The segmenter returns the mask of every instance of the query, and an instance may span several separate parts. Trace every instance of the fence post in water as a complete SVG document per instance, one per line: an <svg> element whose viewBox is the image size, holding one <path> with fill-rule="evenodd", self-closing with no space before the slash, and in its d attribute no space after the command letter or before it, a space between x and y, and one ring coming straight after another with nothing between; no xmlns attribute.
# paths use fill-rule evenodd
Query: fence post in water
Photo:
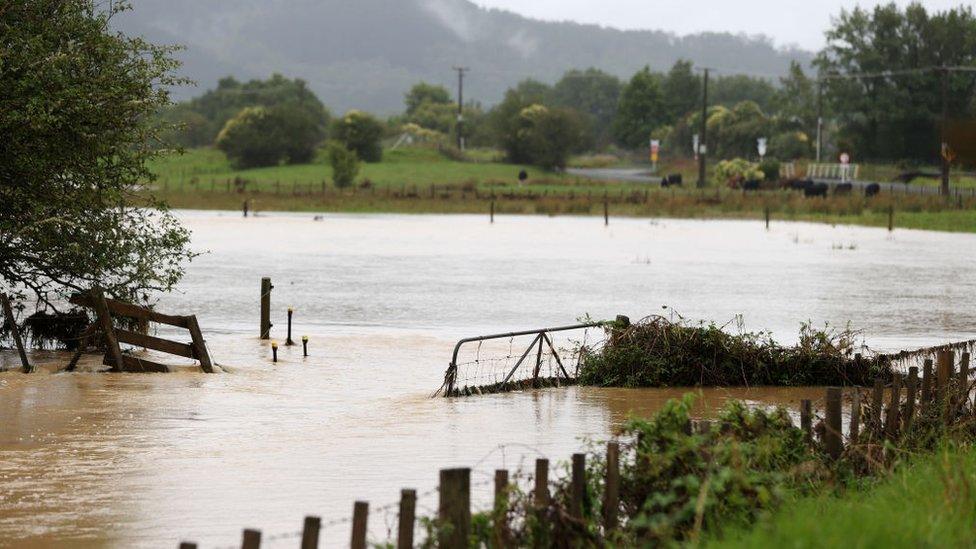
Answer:
<svg viewBox="0 0 976 549"><path fill-rule="evenodd" d="M887 414L885 429L885 434L888 439L894 440L898 433L900 404L901 386L901 374L895 373L893 376L890 397Z"/></svg>
<svg viewBox="0 0 976 549"><path fill-rule="evenodd" d="M605 196L604 201L604 210L605 226L609 226L609 217L608 204L608 200Z"/></svg>
<svg viewBox="0 0 976 549"><path fill-rule="evenodd" d="M920 408L927 406L930 402L932 398L932 373L933 363L932 359L925 359L923 363L923 371L921 393L920 404L921 404Z"/></svg>
<svg viewBox="0 0 976 549"><path fill-rule="evenodd" d="M609 442L607 446L606 465L606 473L604 501L604 528L606 532L610 532L616 528L619 503L620 474L619 463L619 443L615 442Z"/></svg>
<svg viewBox="0 0 976 549"><path fill-rule="evenodd" d="M860 392L855 390L852 400L851 407L851 416L849 432L849 443L854 445L859 437L861 409Z"/></svg>
<svg viewBox="0 0 976 549"><path fill-rule="evenodd" d="M882 412L884 389L884 383L882 379L877 378L874 383L872 395L871 408L871 429L875 436L879 436L882 432Z"/></svg>
<svg viewBox="0 0 976 549"><path fill-rule="evenodd" d="M179 549L197 549L197 544L192 542L181 542L179 546Z"/></svg>
<svg viewBox="0 0 976 549"><path fill-rule="evenodd" d="M303 355L304 357L308 357L308 343L309 339L307 335L303 335L302 337L303 351Z"/></svg>
<svg viewBox="0 0 976 549"><path fill-rule="evenodd" d="M906 402L905 413L902 421L903 425L903 433L907 433L912 423L915 412L915 403L917 394L918 374L918 367L913 366L909 368L909 372L906 381Z"/></svg>
<svg viewBox="0 0 976 549"><path fill-rule="evenodd" d="M413 549L416 498L417 500L416 490L412 489L403 489L401 492L401 498L399 507L398 526L397 549Z"/></svg>
<svg viewBox="0 0 976 549"><path fill-rule="evenodd" d="M439 540L438 547L448 549L467 549L471 520L470 505L470 468L456 468L440 470L439 501L438 517L442 525L449 526L439 533Z"/></svg>
<svg viewBox="0 0 976 549"><path fill-rule="evenodd" d="M801 429L803 430L806 439L808 443L812 442L812 401L808 399L802 399L800 402L800 413Z"/></svg>
<svg viewBox="0 0 976 549"><path fill-rule="evenodd" d="M270 319L271 297L271 291L273 288L270 277L264 277L261 281L260 312L260 339L270 339L270 330L272 326Z"/></svg>
<svg viewBox="0 0 976 549"><path fill-rule="evenodd" d="M825 446L829 456L835 460L839 458L843 449L842 424L842 392L840 387L829 387L826 391L826 397L825 404L826 408L825 417L826 421L825 440Z"/></svg>
<svg viewBox="0 0 976 549"><path fill-rule="evenodd" d="M246 529L243 532L242 549L259 549L261 542L261 534L260 530Z"/></svg>
<svg viewBox="0 0 976 549"><path fill-rule="evenodd" d="M494 223L495 205L495 201L493 198L490 203L490 223L492 224Z"/></svg>
<svg viewBox="0 0 976 549"><path fill-rule="evenodd" d="M889 232L892 232L894 227L894 210L893 205L889 205L888 216L888 228Z"/></svg>
<svg viewBox="0 0 976 549"><path fill-rule="evenodd" d="M764 209L765 222L765 226L766 230L770 230L770 210L769 206L765 206Z"/></svg>
<svg viewBox="0 0 976 549"><path fill-rule="evenodd" d="M306 516L304 520L301 544L301 549L317 549L319 542L319 534L321 526L321 518L316 516Z"/></svg>
<svg viewBox="0 0 976 549"><path fill-rule="evenodd" d="M271 348L273 357L273 363L277 363L277 353L278 347L277 342L273 341L271 344Z"/></svg>
<svg viewBox="0 0 976 549"><path fill-rule="evenodd" d="M584 516L586 491L585 454L581 453L576 453L572 455L572 502L570 510L571 516L581 520Z"/></svg>
<svg viewBox="0 0 976 549"><path fill-rule="evenodd" d="M363 501L356 501L354 505L351 540L351 549L366 549L366 538L368 522L369 504Z"/></svg>
<svg viewBox="0 0 976 549"><path fill-rule="evenodd" d="M285 345L287 346L291 346L295 344L292 338L292 319L294 311L292 307L289 307L287 311L287 335Z"/></svg>

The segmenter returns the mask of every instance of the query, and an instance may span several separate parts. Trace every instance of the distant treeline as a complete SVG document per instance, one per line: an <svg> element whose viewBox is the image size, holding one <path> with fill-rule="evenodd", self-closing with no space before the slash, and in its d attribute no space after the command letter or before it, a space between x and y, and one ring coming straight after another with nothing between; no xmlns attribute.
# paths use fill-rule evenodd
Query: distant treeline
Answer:
<svg viewBox="0 0 976 549"><path fill-rule="evenodd" d="M814 155L818 114L823 111L825 154L848 151L858 160L930 162L939 159L943 77L947 86L948 112L953 121L975 118L976 74L958 71L919 70L940 66L969 67L976 65L976 21L969 6L931 14L919 3L902 9L892 4L869 10L843 11L827 34L828 44L813 63L821 78L806 73L798 62L792 65L787 76L774 81L763 77L712 71L708 84L708 146L712 158L755 157L757 138L767 137L769 156L787 161ZM612 149L641 150L653 139L661 140L663 155L684 157L692 154L692 137L701 127L703 74L687 61L678 61L666 72L656 72L646 67L625 81L596 68L569 71L552 86L529 78L510 89L501 102L488 110L475 101L465 104L460 129L468 146L500 148L512 162L538 164L550 168L563 168L569 153ZM331 113L303 82L275 75L268 80L242 83L227 77L213 90L164 112L164 121L184 124L184 130L170 135L174 142L189 147L219 143L222 131L246 108L266 109L264 125L250 139L300 139L304 142L279 146L282 152L260 159L258 164L307 161L330 132ZM451 90L421 82L406 92L404 112L383 120L358 112L357 118L368 119L375 137L428 143L449 149L459 132L457 105ZM378 160L376 153L363 160Z"/></svg>

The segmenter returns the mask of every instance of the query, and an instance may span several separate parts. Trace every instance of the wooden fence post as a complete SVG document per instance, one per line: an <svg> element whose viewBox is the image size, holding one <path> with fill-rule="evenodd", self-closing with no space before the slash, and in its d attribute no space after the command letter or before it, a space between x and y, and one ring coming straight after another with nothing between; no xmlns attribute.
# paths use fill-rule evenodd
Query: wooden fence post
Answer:
<svg viewBox="0 0 976 549"><path fill-rule="evenodd" d="M112 371L124 371L127 369L115 331L112 321L111 315L101 290L97 288L91 290L92 303L97 315L105 340L109 355L115 363Z"/></svg>
<svg viewBox="0 0 976 549"><path fill-rule="evenodd" d="M921 404L920 409L925 407L932 401L932 375L933 363L932 359L925 359L923 365L923 369L921 393Z"/></svg>
<svg viewBox="0 0 976 549"><path fill-rule="evenodd" d="M505 469L495 469L494 486L493 527L494 541L495 547L506 547L510 546L510 541L508 520L509 498L509 472Z"/></svg>
<svg viewBox="0 0 976 549"><path fill-rule="evenodd" d="M842 424L842 390L838 387L831 387L826 390L825 408L826 406L825 417L826 429L824 435L824 439L825 447L829 456L835 460L839 458L843 449Z"/></svg>
<svg viewBox="0 0 976 549"><path fill-rule="evenodd" d="M269 277L263 277L261 281L260 310L260 338L265 340L270 338L270 332L272 325L270 320L271 298L271 293L273 286Z"/></svg>
<svg viewBox="0 0 976 549"><path fill-rule="evenodd" d="M246 529L243 532L242 549L259 549L261 544L261 534L260 530Z"/></svg>
<svg viewBox="0 0 976 549"><path fill-rule="evenodd" d="M900 404L901 386L901 374L895 373L893 376L888 409L885 427L885 436L892 440L896 438L898 434Z"/></svg>
<svg viewBox="0 0 976 549"><path fill-rule="evenodd" d="M397 549L412 549L414 541L414 532L416 505L417 496L415 489L403 489L401 492L401 498L399 507L398 526Z"/></svg>
<svg viewBox="0 0 976 549"><path fill-rule="evenodd" d="M301 544L301 549L317 549L319 544L319 536L321 525L321 518L316 516L306 516L304 520Z"/></svg>
<svg viewBox="0 0 976 549"><path fill-rule="evenodd" d="M882 379L878 378L874 383L872 395L871 426L872 431L875 436L880 436L882 433L882 412L884 389L884 383Z"/></svg>
<svg viewBox="0 0 976 549"><path fill-rule="evenodd" d="M607 446L606 466L607 468L606 473L604 507L604 528L607 533L617 528L619 500L620 479L619 456L619 442L609 442Z"/></svg>
<svg viewBox="0 0 976 549"><path fill-rule="evenodd" d="M855 390L852 400L851 407L851 417L849 431L849 444L856 444L859 437L861 412L860 391Z"/></svg>
<svg viewBox="0 0 976 549"><path fill-rule="evenodd" d="M808 399L804 399L800 401L800 413L801 429L803 430L806 439L809 444L813 440L812 433L812 402Z"/></svg>
<svg viewBox="0 0 976 549"><path fill-rule="evenodd" d="M18 351L22 366L23 373L32 373L34 370L29 362L20 332L16 322L11 304L6 294L0 293L0 304L1 302L4 315L7 319L10 327L11 334Z"/></svg>
<svg viewBox="0 0 976 549"><path fill-rule="evenodd" d="M196 315L192 315L187 318L187 327L191 336L194 353L200 362L202 370L206 373L215 373L211 358L207 349Z"/></svg>
<svg viewBox="0 0 976 549"><path fill-rule="evenodd" d="M572 494L571 492L572 499L570 511L571 516L581 520L584 517L586 489L585 454L581 453L574 453L572 456L572 476L571 480Z"/></svg>
<svg viewBox="0 0 976 549"><path fill-rule="evenodd" d="M959 382L959 404L961 408L968 400L969 386L970 352L963 352L960 359Z"/></svg>
<svg viewBox="0 0 976 549"><path fill-rule="evenodd" d="M938 403L943 409L944 415L947 419L950 412L951 404L951 396L954 373L954 364L955 354L953 351L945 350L937 353L937 386L935 394L935 398Z"/></svg>
<svg viewBox="0 0 976 549"><path fill-rule="evenodd" d="M609 226L609 214L608 205L608 201L605 197L604 202L604 210L605 226Z"/></svg>
<svg viewBox="0 0 976 549"><path fill-rule="evenodd" d="M907 433L911 426L915 413L918 379L918 367L913 366L909 368L909 372L906 381L906 403L905 412L902 423L903 433Z"/></svg>
<svg viewBox="0 0 976 549"><path fill-rule="evenodd" d="M450 549L467 549L471 521L470 502L470 468L456 468L440 470L439 500L438 516L442 526L448 526L439 533L439 548Z"/></svg>
<svg viewBox="0 0 976 549"><path fill-rule="evenodd" d="M547 517L550 498L548 487L548 478L549 460L544 458L536 458L535 473L534 500L537 523L537 530L534 536L534 546L538 548L547 547L549 526Z"/></svg>
<svg viewBox="0 0 976 549"><path fill-rule="evenodd" d="M351 540L351 549L367 549L366 540L368 523L369 503L364 501L356 501L354 505Z"/></svg>
<svg viewBox="0 0 976 549"><path fill-rule="evenodd" d="M197 544L192 542L181 542L179 546L179 549L197 549Z"/></svg>

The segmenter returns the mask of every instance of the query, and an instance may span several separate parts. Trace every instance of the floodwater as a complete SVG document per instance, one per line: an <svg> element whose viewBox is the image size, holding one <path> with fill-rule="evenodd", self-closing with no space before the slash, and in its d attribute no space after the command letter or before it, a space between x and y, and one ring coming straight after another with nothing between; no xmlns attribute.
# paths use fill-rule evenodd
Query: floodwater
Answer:
<svg viewBox="0 0 976 549"><path fill-rule="evenodd" d="M472 466L477 508L488 505L487 484L494 468L528 466L537 455L565 461L589 440L604 440L632 414L647 414L684 390L612 390L564 388L449 400L427 398L440 385L456 339L479 334L569 324L585 314L598 318L674 313L724 324L740 313L745 329L769 329L784 343L794 340L801 321L859 328L870 346L881 351L911 348L973 337L976 285L972 275L975 236L775 222L768 233L759 221L612 220L609 228L596 218L499 216L492 226L484 216L327 215L318 222L310 215L271 214L246 220L232 213L181 212L199 251L210 251L192 262L180 292L164 297L159 310L176 314L197 313L213 356L228 372L206 376L187 367L173 374L50 373L67 359L54 353L33 356L44 369L36 375L0 373L0 546L175 547L179 540L194 540L207 547L238 545L243 527L262 529L266 547L293 547L304 514L322 515L324 522L349 520L354 500L371 501L370 533L379 540L395 525L395 503L403 486L420 490L420 512L432 512L438 468ZM273 277L273 335L283 341L287 306L295 307L295 337L310 336L310 358L301 357L301 347L280 347L280 363L272 366L268 346L257 338L260 277ZM703 390L697 409L704 415L731 398L796 408L799 398L820 398L822 389ZM337 522L323 530L323 546L339 546L349 538L349 522ZM0 352L1 365L16 368L16 355ZM92 370L100 359L90 356L83 369Z"/></svg>

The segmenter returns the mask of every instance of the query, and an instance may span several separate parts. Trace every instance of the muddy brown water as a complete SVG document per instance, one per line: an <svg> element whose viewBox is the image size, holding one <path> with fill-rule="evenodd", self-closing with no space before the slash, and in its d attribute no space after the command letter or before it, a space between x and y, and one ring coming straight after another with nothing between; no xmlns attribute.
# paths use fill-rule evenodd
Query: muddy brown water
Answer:
<svg viewBox="0 0 976 549"><path fill-rule="evenodd" d="M328 215L316 222L311 215L276 214L244 220L232 213L179 212L194 234L194 247L210 252L192 263L179 292L162 298L161 311L198 314L214 357L229 373L209 376L186 368L167 375L98 374L96 357L87 358L81 373L51 374L66 359L57 353L35 353L39 374L0 373L0 546L173 547L183 538L209 547L237 545L242 527L260 528L267 537L299 531L304 514L318 514L326 521L349 519L354 499L371 501L370 537L381 540L395 524L395 509L376 508L396 501L401 487L418 488L421 512L435 510L437 469L452 466L473 466L476 507L487 506L491 471L497 467L516 468L540 455L564 461L589 440L603 440L632 415L649 414L685 389L651 390L564 388L451 400L427 398L440 383L455 341L463 336L571 323L585 313L595 318L677 311L688 318L726 322L741 313L746 329L770 329L782 342L794 341L800 321L856 326L876 350L896 350L971 338L974 324L972 257L976 236L775 222L769 233L756 221L612 220L608 229L596 218L497 217L493 226L482 216ZM280 347L281 362L271 365L267 343L257 340L259 277L273 277L274 337L284 339L286 307L295 306L295 335L309 334L311 357L302 359L300 347ZM732 398L795 409L800 398L820 399L823 389L754 388L701 390L696 411L706 416ZM347 542L350 525L342 521L323 530L323 547ZM16 367L16 354L2 352L0 365ZM292 547L297 541L281 538L263 546Z"/></svg>

